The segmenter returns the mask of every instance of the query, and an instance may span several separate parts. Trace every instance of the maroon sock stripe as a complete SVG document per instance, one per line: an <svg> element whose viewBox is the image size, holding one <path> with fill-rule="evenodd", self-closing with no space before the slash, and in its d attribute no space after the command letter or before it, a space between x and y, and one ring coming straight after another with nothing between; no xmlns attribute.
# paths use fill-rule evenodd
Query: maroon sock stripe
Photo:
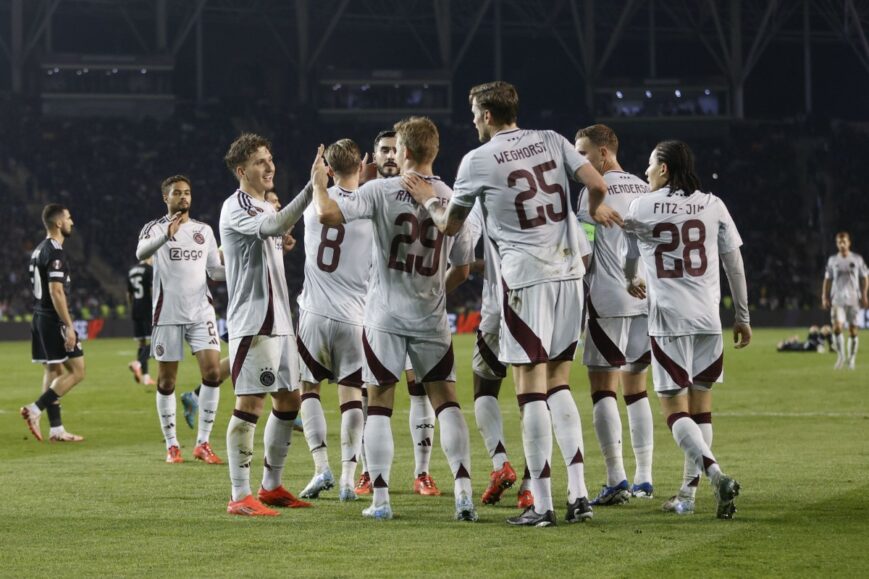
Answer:
<svg viewBox="0 0 869 579"><path fill-rule="evenodd" d="M694 377L694 382L709 383L713 383L717 381L723 372L723 351L722 354L709 366Z"/></svg>
<svg viewBox="0 0 869 579"><path fill-rule="evenodd" d="M382 475L378 475L374 481L373 480L372 486L375 488L388 488L388 483L383 479Z"/></svg>
<svg viewBox="0 0 869 579"><path fill-rule="evenodd" d="M362 410L362 405L361 401L350 401L340 405L340 412L343 413L351 410L356 409Z"/></svg>
<svg viewBox="0 0 869 579"><path fill-rule="evenodd" d="M368 406L368 416L382 416L391 417L394 409L378 406Z"/></svg>
<svg viewBox="0 0 869 579"><path fill-rule="evenodd" d="M584 458L580 448L578 448L577 451L574 456L569 465L580 464L584 463Z"/></svg>
<svg viewBox="0 0 869 579"><path fill-rule="evenodd" d="M240 410L234 409L233 412L233 416L241 420L243 420L252 424L256 424L258 420L258 417L254 415Z"/></svg>
<svg viewBox="0 0 869 579"><path fill-rule="evenodd" d="M526 404L530 402L539 401L546 402L546 394L540 393L529 393L527 394L518 394L517 398L520 408Z"/></svg>
<svg viewBox="0 0 869 579"><path fill-rule="evenodd" d="M253 336L243 336L238 345L235 358L234 358L231 370L231 377L234 386L236 383L251 345Z"/></svg>
<svg viewBox="0 0 869 579"><path fill-rule="evenodd" d="M703 412L705 413L692 414L691 417L695 423L700 424L712 424L712 412Z"/></svg>
<svg viewBox="0 0 869 579"><path fill-rule="evenodd" d="M569 385L560 385L552 388L547 391L547 398L557 393L558 392L565 390L570 391L570 389Z"/></svg>
<svg viewBox="0 0 869 579"><path fill-rule="evenodd" d="M361 389L364 384L362 377L362 369L360 368L355 371L349 375L339 380L337 384L344 386Z"/></svg>
<svg viewBox="0 0 869 579"><path fill-rule="evenodd" d="M502 441L499 440L492 456L499 454L505 454L506 456L507 452L506 449L502 442Z"/></svg>
<svg viewBox="0 0 869 579"><path fill-rule="evenodd" d="M690 418L690 415L686 412L675 412L677 413L670 414L667 418L667 424L670 430L672 431L674 423L682 418Z"/></svg>
<svg viewBox="0 0 869 579"><path fill-rule="evenodd" d="M460 406L458 402L446 402L439 407L434 411L437 418L441 412L449 408L455 407L460 409Z"/></svg>
<svg viewBox="0 0 869 579"><path fill-rule="evenodd" d="M308 393L303 393L301 396L301 400L304 401L309 399L313 399L320 400L320 396L319 393L315 392L306 392Z"/></svg>
<svg viewBox="0 0 869 579"><path fill-rule="evenodd" d="M437 364L422 378L422 382L425 383L448 380L454 369L454 354L452 342L451 341L448 350Z"/></svg>
<svg viewBox="0 0 869 579"><path fill-rule="evenodd" d="M409 381L407 385L408 387L408 391L409 395L414 396L425 396L426 394L425 390L422 384L415 381Z"/></svg>
<svg viewBox="0 0 869 579"><path fill-rule="evenodd" d="M530 478L530 473L529 469L527 465L526 464L524 469L523 476L523 480L531 479Z"/></svg>
<svg viewBox="0 0 869 579"><path fill-rule="evenodd" d="M679 387L684 388L691 386L692 384L690 377L687 372L674 361L659 347L655 338L651 336L651 348L656 360L665 370Z"/></svg>
<svg viewBox="0 0 869 579"><path fill-rule="evenodd" d="M478 330L476 344L479 352L483 360L494 374L502 378L506 377L506 366L499 361L496 354L493 352L485 341L482 332Z"/></svg>
<svg viewBox="0 0 869 579"><path fill-rule="evenodd" d="M537 479L551 478L551 470L548 461L546 461L540 475Z"/></svg>
<svg viewBox="0 0 869 579"><path fill-rule="evenodd" d="M525 352L529 359L529 363L533 364L547 362L549 361L549 357L540 340L526 323L509 305L509 300L508 295L509 289L502 277L502 283L504 296L503 301L503 309L504 321L513 337Z"/></svg>
<svg viewBox="0 0 869 579"><path fill-rule="evenodd" d="M699 476L695 476L688 484L689 487L695 487L695 488L699 486L699 481L700 477Z"/></svg>
<svg viewBox="0 0 869 579"><path fill-rule="evenodd" d="M559 354L553 357L550 357L550 361L571 361L575 358L575 353L578 343L576 340L563 351Z"/></svg>
<svg viewBox="0 0 869 579"><path fill-rule="evenodd" d="M454 478L456 479L463 478L470 479L470 475L468 471L463 464L460 463L459 467L457 470Z"/></svg>
<svg viewBox="0 0 869 579"><path fill-rule="evenodd" d="M648 397L647 391L644 391L639 393L635 394L624 395L624 398L626 405L630 405L638 401Z"/></svg>
<svg viewBox="0 0 869 579"><path fill-rule="evenodd" d="M363 348L368 366L381 386L388 386L396 384L399 381L397 377L384 367L373 351L367 339L367 335L363 330Z"/></svg>
<svg viewBox="0 0 869 579"><path fill-rule="evenodd" d="M333 373L328 369L319 363L306 347L301 338L298 335L296 338L297 348L300 357L305 365L313 376L315 381L320 382L327 379L331 380L335 379Z"/></svg>
<svg viewBox="0 0 869 579"><path fill-rule="evenodd" d="M593 392L591 396L593 404L597 404L598 402L602 400L610 397L614 399L616 398L616 393L611 391L605 390L601 390L599 391Z"/></svg>
<svg viewBox="0 0 869 579"><path fill-rule="evenodd" d="M367 388L363 388L362 391L362 397L366 399L368 398L368 393Z"/></svg>
<svg viewBox="0 0 869 579"><path fill-rule="evenodd" d="M174 392L174 387L170 390L169 390L162 388L158 385L157 388L157 392L162 395L167 396L171 396Z"/></svg>
<svg viewBox="0 0 869 579"><path fill-rule="evenodd" d="M221 382L219 381L214 381L202 379L201 384L203 386L215 388L220 386Z"/></svg>
<svg viewBox="0 0 869 579"><path fill-rule="evenodd" d="M704 456L701 458L703 459L704 471L707 475L708 477L709 473L708 471L711 466L717 464L716 461L711 458Z"/></svg>
<svg viewBox="0 0 869 579"><path fill-rule="evenodd" d="M285 421L294 421L298 415L298 411L280 411L272 409L271 413L276 418Z"/></svg>
<svg viewBox="0 0 869 579"><path fill-rule="evenodd" d="M488 396L491 397L495 398L497 401L497 396L494 395L489 393L475 393L474 395L474 399L475 401L479 398Z"/></svg>

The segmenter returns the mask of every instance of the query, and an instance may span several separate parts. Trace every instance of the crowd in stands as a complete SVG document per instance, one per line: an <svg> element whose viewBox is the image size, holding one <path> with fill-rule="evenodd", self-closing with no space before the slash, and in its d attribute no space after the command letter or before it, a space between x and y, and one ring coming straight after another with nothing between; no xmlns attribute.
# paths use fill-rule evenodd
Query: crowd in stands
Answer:
<svg viewBox="0 0 869 579"><path fill-rule="evenodd" d="M38 213L46 202L61 202L71 209L78 246L70 246L74 312L118 312L124 301L121 283L134 260L140 227L165 213L159 188L162 178L181 172L193 180L192 216L216 228L222 202L237 184L222 162L227 145L244 129L271 137L277 166L277 189L284 203L305 185L316 145L349 136L370 152L374 135L388 126L354 121L322 125L312 110L276 111L262 105L233 115L217 107L179 112L168 120L62 119L41 116L35 103L0 101L0 118L5 138L0 140L0 196L6 201L0 216L0 320L29 312L31 301L27 268L30 252L44 235ZM704 188L724 198L742 234L752 308L817 308L825 258L835 252L833 234L842 228L851 231L855 251L869 254L869 200L861 189L869 180L869 165L858 154L869 146L869 132L841 124L810 131L800 124L733 125L728 138L688 139L695 151ZM462 155L479 144L469 118L456 124L439 123L442 148L434 169L451 184ZM622 135L621 161L626 171L643 174L655 140ZM302 289L304 256L301 243L286 258L288 281L293 297ZM554 128L572 140L577 127L566 120L525 114L521 126ZM451 309L479 307L479 279L474 279L450 298ZM107 284L87 264L98 256L118 278ZM221 285L214 286L219 310L225 302L225 290ZM300 243L304 232L299 224L294 234Z"/></svg>

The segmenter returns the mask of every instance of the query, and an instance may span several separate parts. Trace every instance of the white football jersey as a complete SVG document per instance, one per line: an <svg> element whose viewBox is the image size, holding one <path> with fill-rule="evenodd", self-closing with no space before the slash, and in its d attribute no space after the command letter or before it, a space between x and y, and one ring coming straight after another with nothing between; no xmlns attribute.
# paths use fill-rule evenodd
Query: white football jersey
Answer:
<svg viewBox="0 0 869 579"><path fill-rule="evenodd" d="M474 260L473 247L468 231L463 228L455 237L449 237L439 232L427 210L415 202L409 193L402 188L400 176L367 182L350 196L338 198L337 202L347 224L359 219L371 219L374 232L374 262L366 301L364 326L405 336L424 337L441 335L448 326L446 311L445 279L448 261L455 266L466 265ZM433 186L442 206L446 206L452 194L452 190L437 177L425 177Z"/></svg>
<svg viewBox="0 0 869 579"><path fill-rule="evenodd" d="M569 193L569 179L573 179L576 171L587 162L564 137L552 131L515 129L498 133L488 142L470 152L462 159L454 187L454 203L470 209L478 197L485 217L487 232L501 259L501 276L511 290L551 281L579 279L585 272L578 251L578 224L573 215Z"/></svg>
<svg viewBox="0 0 869 579"><path fill-rule="evenodd" d="M170 239L153 254L153 273L152 296L153 325L169 325L194 324L212 319L214 314L211 295L207 282L207 276L217 279L222 278L223 269L212 229L209 225L190 218L181 224L174 237ZM166 236L170 220L168 215L144 225L139 237L140 246L155 238Z"/></svg>
<svg viewBox="0 0 869 579"><path fill-rule="evenodd" d="M674 336L721 333L721 326L719 314L720 288L719 255L737 250L743 242L723 201L713 194L696 191L689 195L682 195L680 191L671 194L667 187L638 197L632 202L625 218L625 230L637 237L628 255L633 257L637 248L643 260L647 274L647 291L649 306L649 336Z"/></svg>
<svg viewBox="0 0 869 579"><path fill-rule="evenodd" d="M481 318L479 326L479 330L486 333L495 334L500 334L501 309L503 291L500 285L500 260L486 232L485 223L480 203L476 203L463 226L469 229L474 247L482 239L484 255L484 264L483 283L481 303Z"/></svg>
<svg viewBox="0 0 869 579"><path fill-rule="evenodd" d="M327 226L320 223L315 205L311 204L304 212L305 278L303 289L298 299L299 306L306 311L332 319L356 325L363 325L365 297L371 272L373 237L373 227L370 221L362 220L336 226ZM329 196L334 199L350 196L353 192L334 186L328 189Z"/></svg>
<svg viewBox="0 0 869 579"><path fill-rule="evenodd" d="M825 270L825 279L831 280L830 296L832 306L844 306L859 307L860 298L862 294L860 279L869 276L869 270L862 256L850 251L846 258L837 253L829 258Z"/></svg>
<svg viewBox="0 0 869 579"><path fill-rule="evenodd" d="M648 314L648 307L646 301L632 297L626 290L624 271L625 258L627 253L627 239L623 230L618 226L608 227L595 223L588 213L588 191L583 189L580 197L578 215L580 221L595 224L593 256L587 273L584 278L587 287L590 304L599 317L624 317ZM648 184L636 176L622 171L609 171L602 175L607 185L606 204L622 215L627 214L631 201L649 192ZM645 277L643 267L639 266L638 277Z"/></svg>
<svg viewBox="0 0 869 579"><path fill-rule="evenodd" d="M293 335L289 298L284 266L282 236L261 238L259 232L262 221L276 212L271 203L256 199L238 189L222 205L219 228L226 267L227 287L229 301L227 309L227 328L231 338L256 335Z"/></svg>

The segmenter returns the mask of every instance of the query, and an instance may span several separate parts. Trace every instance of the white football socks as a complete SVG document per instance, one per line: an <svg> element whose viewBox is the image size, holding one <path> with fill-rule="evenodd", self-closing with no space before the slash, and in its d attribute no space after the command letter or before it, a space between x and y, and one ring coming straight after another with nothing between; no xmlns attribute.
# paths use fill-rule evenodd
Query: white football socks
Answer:
<svg viewBox="0 0 869 579"><path fill-rule="evenodd" d="M441 446L449 464L454 478L454 492L457 499L463 494L471 498L472 494L470 475L471 463L469 433L467 425L458 403L448 403L438 408L437 417L441 424L440 433Z"/></svg>
<svg viewBox="0 0 869 579"><path fill-rule="evenodd" d="M254 450L253 446L256 427L256 417L236 410L230 419L227 431L227 454L232 490L232 501L238 501L251 494L250 483L250 467Z"/></svg>
<svg viewBox="0 0 869 579"><path fill-rule="evenodd" d="M268 417L264 432L264 466L262 482L262 487L269 492L282 485L282 473L291 443L294 421L296 416L296 412L279 412L272 410Z"/></svg>
<svg viewBox="0 0 869 579"><path fill-rule="evenodd" d="M327 426L320 398L318 394L311 392L302 395L301 409L304 435L315 464L315 472L319 474L329 468L328 461L328 452L326 442Z"/></svg>
<svg viewBox="0 0 869 579"><path fill-rule="evenodd" d="M499 470L508 459L503 443L503 422L497 398L490 395L481 395L474 400L474 409L477 428L483 439L487 451L492 460L492 470Z"/></svg>
<svg viewBox="0 0 869 579"><path fill-rule="evenodd" d="M605 463L607 474L607 486L614 486L626 479L622 453L622 427L615 392L601 390L592 394L593 406L593 425Z"/></svg>
<svg viewBox="0 0 869 579"><path fill-rule="evenodd" d="M369 414L364 429L364 437L367 442L366 451L367 467L372 483L374 505L381 505L389 502L389 484L391 468L394 455L394 444L391 426L391 418L392 410L381 407L369 406Z"/></svg>
<svg viewBox="0 0 869 579"><path fill-rule="evenodd" d="M202 384L200 390L199 401L197 445L205 442L209 442L215 419L219 403L220 394L219 385L213 386Z"/></svg>
<svg viewBox="0 0 869 579"><path fill-rule="evenodd" d="M173 446L179 446L176 434L176 401L174 393L167 395L162 394L159 390L156 394L156 405L159 418L167 449Z"/></svg>
<svg viewBox="0 0 869 579"><path fill-rule="evenodd" d="M415 478L424 473L429 473L435 421L435 413L427 395L418 396L410 394L409 417L409 426L414 447Z"/></svg>
<svg viewBox="0 0 869 579"><path fill-rule="evenodd" d="M625 397L632 446L636 464L634 484L653 483L652 470L654 443L653 426L653 418L648 397L645 393Z"/></svg>
<svg viewBox="0 0 869 579"><path fill-rule="evenodd" d="M550 410L553 430L567 468L568 480L568 501L572 502L579 498L588 496L584 475L584 448L580 417L577 407L569 389L565 387L560 389L556 389L548 394L547 401Z"/></svg>
<svg viewBox="0 0 869 579"><path fill-rule="evenodd" d="M544 399L546 395L519 395L521 405L523 397L536 396L540 398L530 400L523 405L523 445L526 461L531 477L529 486L534 498L534 509L539 514L544 514L548 511L553 509L550 472L550 464L552 452L552 419Z"/></svg>

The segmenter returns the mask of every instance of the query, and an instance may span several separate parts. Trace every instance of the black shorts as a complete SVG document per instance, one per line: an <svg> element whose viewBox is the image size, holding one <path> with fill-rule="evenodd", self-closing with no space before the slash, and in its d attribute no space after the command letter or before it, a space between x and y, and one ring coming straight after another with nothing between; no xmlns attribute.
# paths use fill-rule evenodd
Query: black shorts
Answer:
<svg viewBox="0 0 869 579"><path fill-rule="evenodd" d="M66 352L65 345L66 326L61 321L54 317L38 314L34 314L31 327L32 337L32 361L36 363L63 363L69 358L83 357L80 340L76 340L76 345L72 351Z"/></svg>
<svg viewBox="0 0 869 579"><path fill-rule="evenodd" d="M150 339L152 332L152 321L150 316L146 317L134 317L132 318L134 330L134 339Z"/></svg>

